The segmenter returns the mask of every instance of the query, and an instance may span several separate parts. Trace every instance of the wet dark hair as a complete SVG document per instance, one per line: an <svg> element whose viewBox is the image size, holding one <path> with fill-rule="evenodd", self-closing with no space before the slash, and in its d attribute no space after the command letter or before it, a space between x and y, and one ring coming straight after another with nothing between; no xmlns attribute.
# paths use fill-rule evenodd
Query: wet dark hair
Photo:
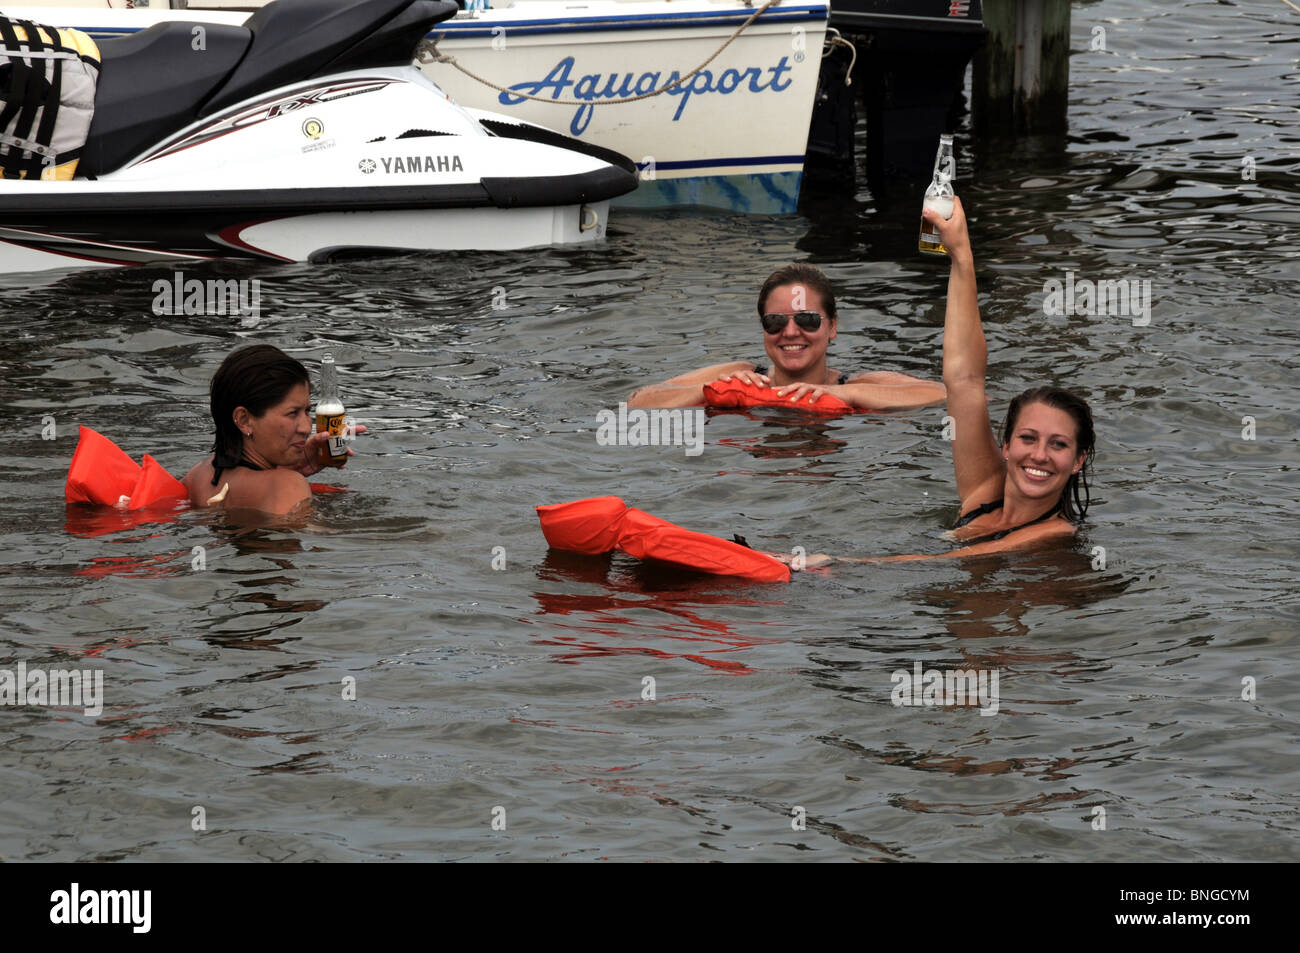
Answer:
<svg viewBox="0 0 1300 953"><path fill-rule="evenodd" d="M255 417L261 417L273 406L282 401L295 386L310 383L307 370L301 363L274 346L262 344L240 348L228 355L213 376L210 385L210 405L215 427L214 445L215 465L223 469L236 465L241 458L244 437L233 421L233 412L242 405Z"/></svg>
<svg viewBox="0 0 1300 953"><path fill-rule="evenodd" d="M1088 479L1095 448L1095 431L1090 407L1085 400L1072 392L1055 386L1045 386L1027 390L1013 399L1008 409L1002 432L1003 447L1010 441L1022 409L1029 404L1039 403L1069 413L1076 425L1077 452L1084 454L1084 462L1079 472L1071 475L1062 493L1060 501L1063 514L1073 523L1080 523L1085 517L1090 501Z"/></svg>
<svg viewBox="0 0 1300 953"><path fill-rule="evenodd" d="M757 306L759 317L764 314L767 299L775 289L788 285L806 285L819 294L825 307L827 318L837 319L835 298L830 280L822 270L813 265L805 263L792 263L773 272L765 281L760 289Z"/></svg>

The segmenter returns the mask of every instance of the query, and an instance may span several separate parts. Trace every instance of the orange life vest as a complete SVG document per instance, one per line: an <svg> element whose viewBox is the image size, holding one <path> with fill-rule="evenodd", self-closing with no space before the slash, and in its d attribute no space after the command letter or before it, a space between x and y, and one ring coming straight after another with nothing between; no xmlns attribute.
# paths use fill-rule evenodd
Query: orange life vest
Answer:
<svg viewBox="0 0 1300 953"><path fill-rule="evenodd" d="M111 440L85 426L81 426L78 444L71 463L65 487L65 497L68 503L85 503L115 506L122 504L126 510L132 511L178 499L189 500L188 490L150 455L143 455L143 466L137 464Z"/></svg>
<svg viewBox="0 0 1300 953"><path fill-rule="evenodd" d="M815 402L804 398L794 403L787 397L777 396L775 388L746 383L736 379L726 381L717 381L704 385L705 406L724 408L745 408L765 406L778 407L827 414L844 414L857 412L854 406L829 394L823 394Z"/></svg>
<svg viewBox="0 0 1300 953"><path fill-rule="evenodd" d="M619 497L607 496L536 507L543 533L552 548L590 554L602 554L618 549L638 559L655 559L707 573L740 577L760 582L789 582L790 568L771 556L711 535L691 531L629 506Z"/></svg>

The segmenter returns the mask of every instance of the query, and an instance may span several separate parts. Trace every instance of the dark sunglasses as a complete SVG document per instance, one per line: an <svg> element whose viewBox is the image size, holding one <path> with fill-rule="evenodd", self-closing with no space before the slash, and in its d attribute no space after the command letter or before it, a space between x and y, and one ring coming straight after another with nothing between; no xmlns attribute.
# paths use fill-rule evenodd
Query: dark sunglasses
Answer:
<svg viewBox="0 0 1300 953"><path fill-rule="evenodd" d="M789 319L793 318L800 329L811 332L819 329L823 320L823 316L817 312L809 311L801 311L792 315L772 313L762 315L760 320L764 331L769 334L778 334L786 329Z"/></svg>

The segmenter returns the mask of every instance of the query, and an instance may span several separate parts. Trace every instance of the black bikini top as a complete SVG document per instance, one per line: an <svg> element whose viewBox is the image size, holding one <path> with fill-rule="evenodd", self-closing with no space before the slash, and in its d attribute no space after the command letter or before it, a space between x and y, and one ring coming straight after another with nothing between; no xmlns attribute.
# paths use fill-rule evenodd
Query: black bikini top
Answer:
<svg viewBox="0 0 1300 953"><path fill-rule="evenodd" d="M214 487L218 486L219 477L223 470L242 467L261 472L264 468L242 459L235 460L225 454L215 454L213 462L214 474L211 484Z"/></svg>
<svg viewBox="0 0 1300 953"><path fill-rule="evenodd" d="M849 374L846 372L842 372L839 376L837 383L839 385L847 384L849 381ZM766 375L767 371L767 365L756 365L754 369L754 373Z"/></svg>
<svg viewBox="0 0 1300 953"><path fill-rule="evenodd" d="M986 542L999 540L1018 530L1047 520L1061 513L1063 509L1063 504L1059 499L1055 507L1035 519L1015 527L995 532L981 537L960 540L961 544L965 546ZM1004 499L1000 499L980 505L962 515L952 529L960 528L968 524L978 517L1002 508Z"/></svg>

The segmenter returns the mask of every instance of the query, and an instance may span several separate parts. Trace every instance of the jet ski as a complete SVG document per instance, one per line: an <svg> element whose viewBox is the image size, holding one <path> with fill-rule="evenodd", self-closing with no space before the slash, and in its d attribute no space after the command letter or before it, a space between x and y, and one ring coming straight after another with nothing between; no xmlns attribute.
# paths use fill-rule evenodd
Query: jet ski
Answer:
<svg viewBox="0 0 1300 953"><path fill-rule="evenodd" d="M0 272L222 258L317 261L355 250L497 250L598 241L605 236L609 200L636 188L636 166L621 155L515 119L461 109L413 64L414 50L433 25L455 15L459 6L450 0L273 0L239 26L175 20L99 44L101 63L93 117L73 180L0 179Z"/></svg>

